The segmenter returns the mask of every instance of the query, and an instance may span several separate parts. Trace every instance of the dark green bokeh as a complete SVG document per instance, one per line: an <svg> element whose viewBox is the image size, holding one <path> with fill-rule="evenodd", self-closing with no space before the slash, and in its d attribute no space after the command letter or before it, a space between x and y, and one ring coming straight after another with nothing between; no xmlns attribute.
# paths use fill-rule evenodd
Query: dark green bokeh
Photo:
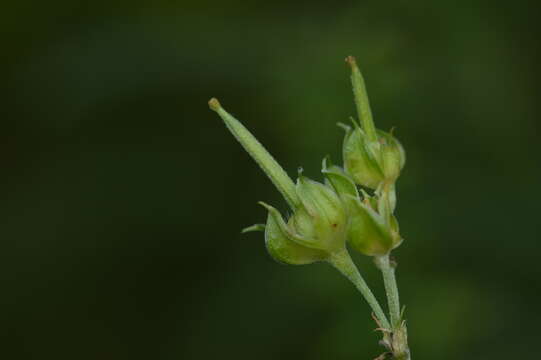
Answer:
<svg viewBox="0 0 541 360"><path fill-rule="evenodd" d="M308 176L319 178L320 159L328 153L338 162L343 132L334 125L355 113L344 56L356 55L366 77L377 125L385 130L397 125L396 134L407 150L408 162L400 180L398 214L405 242L397 251L402 302L406 304L414 359L487 359L538 358L541 289L539 213L539 75L538 6L526 1L422 1L294 3L284 2L91 2L13 2L3 5L1 18L3 107L0 133L2 148L1 300L2 358L27 359L373 359L380 351L368 307L351 285L334 270L323 264L294 267L275 264L265 252L261 234L239 235L241 227L265 220L266 214L255 202L260 199L285 209L285 202L206 105L212 95L252 130L292 175L301 164ZM380 298L383 294L379 276L367 258L357 256L358 264Z"/></svg>

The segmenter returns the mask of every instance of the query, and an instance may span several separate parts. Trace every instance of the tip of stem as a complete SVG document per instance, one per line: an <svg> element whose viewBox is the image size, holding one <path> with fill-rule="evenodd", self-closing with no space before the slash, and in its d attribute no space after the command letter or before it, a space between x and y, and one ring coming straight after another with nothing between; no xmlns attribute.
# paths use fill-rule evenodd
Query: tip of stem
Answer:
<svg viewBox="0 0 541 360"><path fill-rule="evenodd" d="M208 103L211 110L216 111L218 111L221 107L221 105L219 101L215 98L211 98Z"/></svg>
<svg viewBox="0 0 541 360"><path fill-rule="evenodd" d="M345 59L345 60L352 68L356 67L356 61L355 57L351 56L347 56Z"/></svg>

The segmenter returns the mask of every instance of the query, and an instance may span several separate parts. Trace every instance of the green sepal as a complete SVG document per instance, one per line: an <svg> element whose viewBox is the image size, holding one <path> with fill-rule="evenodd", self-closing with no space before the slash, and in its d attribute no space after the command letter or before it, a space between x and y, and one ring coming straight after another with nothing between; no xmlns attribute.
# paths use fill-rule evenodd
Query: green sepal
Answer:
<svg viewBox="0 0 541 360"><path fill-rule="evenodd" d="M335 124L346 132L346 134L350 132L351 131L351 127L348 125L341 122L339 122Z"/></svg>
<svg viewBox="0 0 541 360"><path fill-rule="evenodd" d="M365 190L361 188L360 191L362 195L362 201L369 206L374 210L377 210L378 208L378 199L374 196L369 195Z"/></svg>
<svg viewBox="0 0 541 360"><path fill-rule="evenodd" d="M376 209L382 215L394 213L396 206L396 188L394 182L382 182L378 187L375 192L377 200L377 205Z"/></svg>
<svg viewBox="0 0 541 360"><path fill-rule="evenodd" d="M299 208L292 217L299 217L305 225L300 233L304 238L309 237L315 243L329 251L343 247L345 242L345 233L347 226L347 212L344 204L336 193L331 187L315 181L301 175L297 180L296 189L299 198L306 213L304 213Z"/></svg>
<svg viewBox="0 0 541 360"><path fill-rule="evenodd" d="M380 165L383 173L386 180L395 182L398 177L405 164L406 158L405 152L403 147L395 137L389 133L377 129L378 139L380 146Z"/></svg>
<svg viewBox="0 0 541 360"><path fill-rule="evenodd" d="M391 231L390 227L386 222L383 217L368 205L360 201L355 201L350 216L350 221L348 231L348 239L352 247L356 250L366 255L373 256L381 256L386 254L395 247L396 240L394 235Z"/></svg>
<svg viewBox="0 0 541 360"><path fill-rule="evenodd" d="M357 184L365 186L372 189L376 189L377 187L384 178L383 172L378 163L378 159L375 155L378 149L373 147L377 144L369 144L366 136L360 128L356 128L345 135L342 152L343 150L344 167L346 171L353 179Z"/></svg>
<svg viewBox="0 0 541 360"><path fill-rule="evenodd" d="M265 229L265 242L268 253L278 262L294 265L310 264L311 263L324 260L328 257L327 253L323 251L306 247L294 241L288 228L278 210L267 204L260 202L268 211L267 223Z"/></svg>
<svg viewBox="0 0 541 360"><path fill-rule="evenodd" d="M322 243L317 241L317 237L312 236L314 232L314 229L310 222L312 219L302 207L297 209L286 224L278 210L271 206L263 202L259 202L259 204L266 208L271 213L275 216L275 220L289 240L300 246L315 250L326 252L326 247ZM302 227L296 226L300 222L303 226Z"/></svg>
<svg viewBox="0 0 541 360"><path fill-rule="evenodd" d="M241 233L255 232L258 231L265 231L265 224L256 224L249 226L241 230Z"/></svg>
<svg viewBox="0 0 541 360"><path fill-rule="evenodd" d="M401 244L403 240L399 234L399 224L396 218L393 213L395 209L396 204L396 200L395 183L383 183L376 192L377 198L377 210L378 214L382 217L384 222L388 228L391 234L393 241L393 249L397 247Z"/></svg>
<svg viewBox="0 0 541 360"><path fill-rule="evenodd" d="M340 167L335 165L331 162L329 157L325 157L322 162L322 172L324 175L327 183L332 186L336 193L344 200L346 194L354 197L358 197L359 195L357 188L354 182L344 170Z"/></svg>

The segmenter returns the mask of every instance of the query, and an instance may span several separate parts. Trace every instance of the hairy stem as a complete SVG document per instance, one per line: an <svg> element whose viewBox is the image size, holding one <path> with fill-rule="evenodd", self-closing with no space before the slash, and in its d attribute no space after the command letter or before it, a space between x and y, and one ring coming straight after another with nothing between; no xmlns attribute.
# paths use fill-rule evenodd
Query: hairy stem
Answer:
<svg viewBox="0 0 541 360"><path fill-rule="evenodd" d="M390 264L389 254L383 256L375 258L376 263L381 271L383 275L384 282L388 303L389 310L391 319L392 328L395 329L399 326L400 318L400 309L399 296L394 267Z"/></svg>
<svg viewBox="0 0 541 360"><path fill-rule="evenodd" d="M408 344L407 335L407 328L405 322L401 319L399 297L398 289L395 274L395 269L389 258L389 254L375 258L376 264L382 272L387 296L392 328L392 341L391 345L393 353L393 358L396 360L410 360L411 356Z"/></svg>
<svg viewBox="0 0 541 360"><path fill-rule="evenodd" d="M379 303L354 264L349 254L345 248L341 251L333 254L328 261L332 265L353 283L368 303L381 325L386 329L390 330L391 326L386 316Z"/></svg>

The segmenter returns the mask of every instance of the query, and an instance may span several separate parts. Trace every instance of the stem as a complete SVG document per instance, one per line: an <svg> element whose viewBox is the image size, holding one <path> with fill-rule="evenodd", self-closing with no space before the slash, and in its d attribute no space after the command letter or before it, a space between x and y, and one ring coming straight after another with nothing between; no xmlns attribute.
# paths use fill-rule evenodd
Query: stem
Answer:
<svg viewBox="0 0 541 360"><path fill-rule="evenodd" d="M353 283L368 303L383 328L390 330L392 328L379 303L361 275L346 249L344 249L331 255L329 262L332 265Z"/></svg>
<svg viewBox="0 0 541 360"><path fill-rule="evenodd" d="M383 276L386 293L388 301L389 310L391 319L392 328L393 330L397 329L400 325L400 309L399 296L394 267L390 263L389 254L383 256L375 258L376 263L382 272Z"/></svg>
<svg viewBox="0 0 541 360"><path fill-rule="evenodd" d="M353 56L349 56L345 59L351 67L351 79L355 101L359 118L363 128L370 142L376 142L377 138L376 129L374 123L364 80Z"/></svg>
<svg viewBox="0 0 541 360"><path fill-rule="evenodd" d="M407 328L405 322L401 320L400 311L399 296L395 273L395 268L390 264L389 254L379 257L375 257L375 262L382 272L384 280L392 326L392 341L391 345L393 353L393 360L411 360L411 355L408 344L407 335Z"/></svg>

